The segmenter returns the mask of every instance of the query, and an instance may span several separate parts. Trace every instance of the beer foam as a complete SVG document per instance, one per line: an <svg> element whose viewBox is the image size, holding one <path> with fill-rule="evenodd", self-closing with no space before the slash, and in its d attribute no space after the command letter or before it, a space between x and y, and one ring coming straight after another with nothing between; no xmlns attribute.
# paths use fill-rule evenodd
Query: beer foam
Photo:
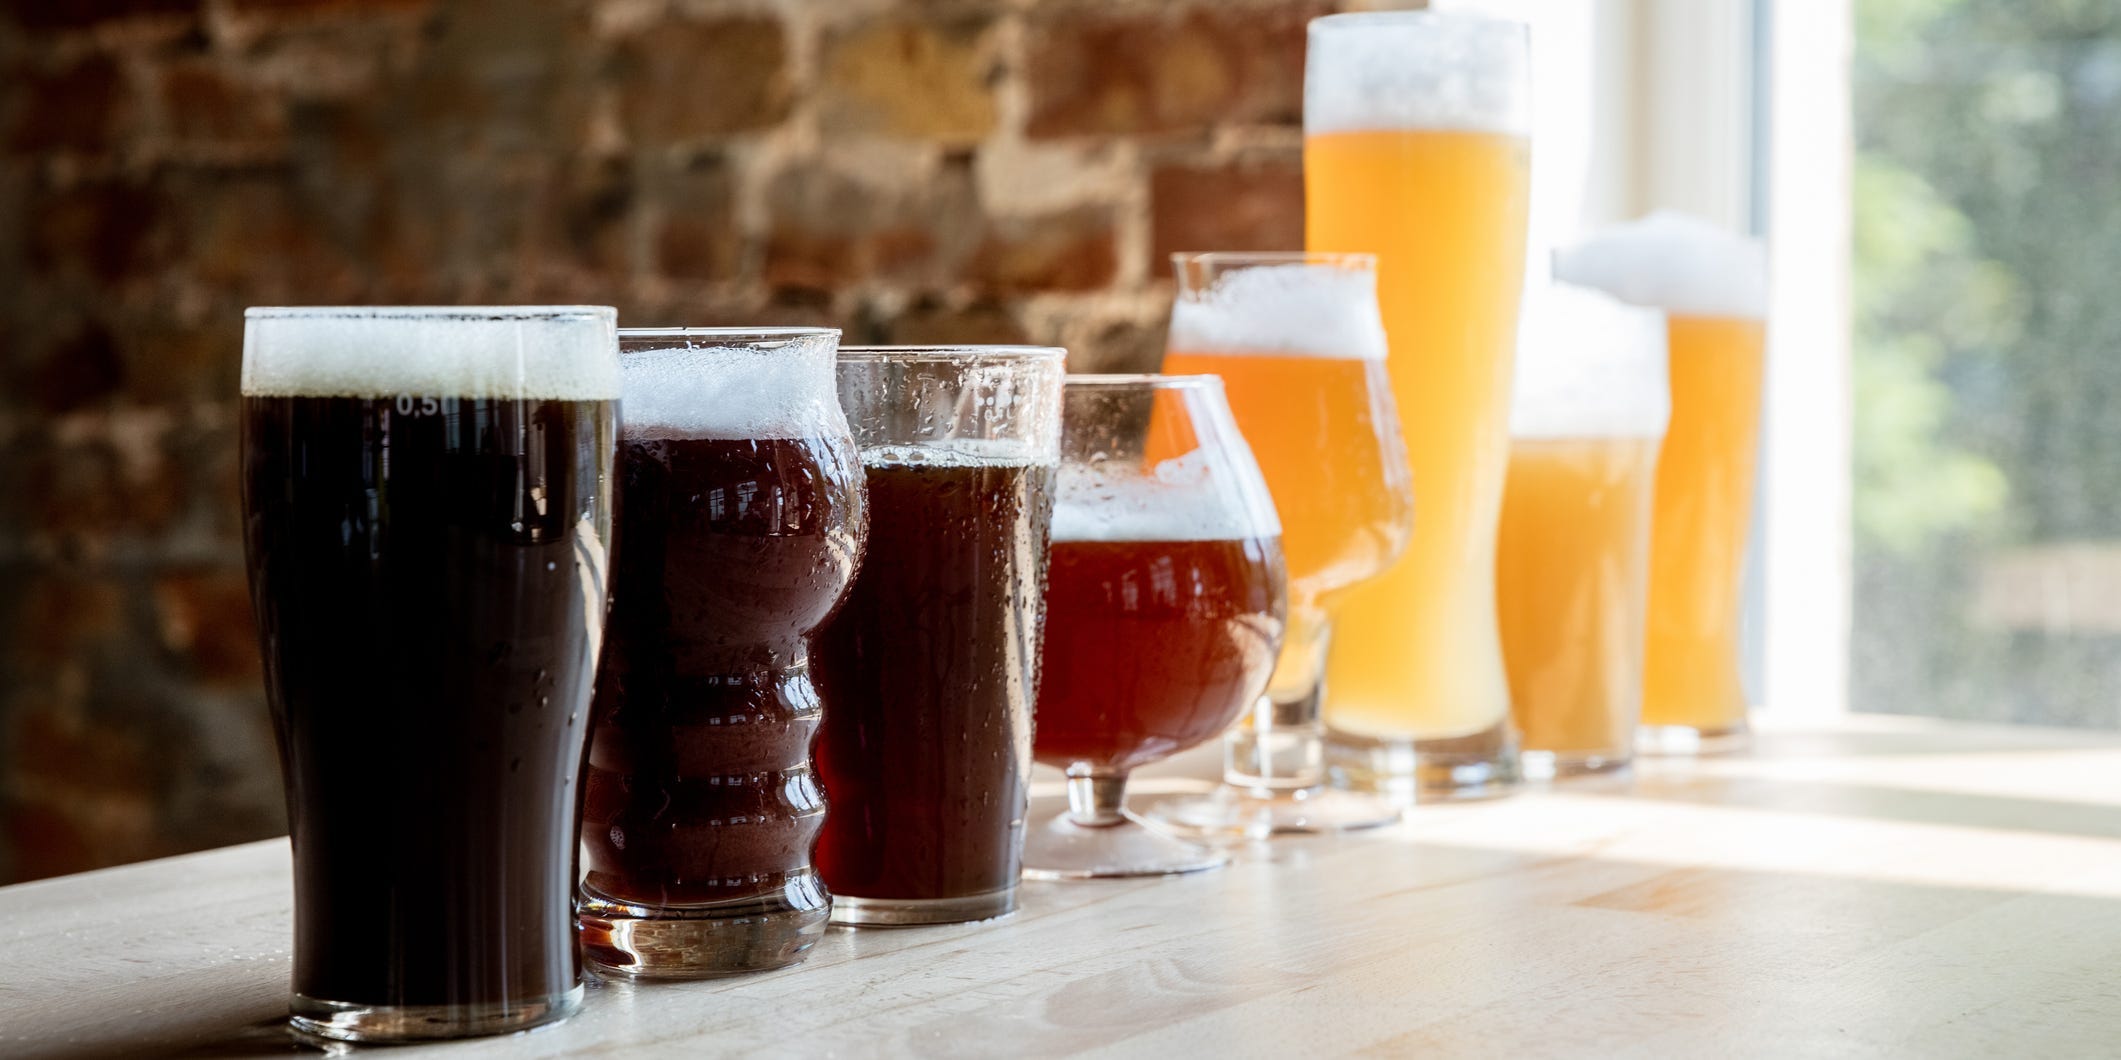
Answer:
<svg viewBox="0 0 2121 1060"><path fill-rule="evenodd" d="M1531 127L1527 29L1522 23L1467 14L1422 11L1337 14L1309 22L1305 82L1304 127L1306 134L1387 130L1455 130L1527 135Z"/></svg>
<svg viewBox="0 0 2121 1060"><path fill-rule="evenodd" d="M1374 272L1323 263L1249 266L1221 273L1207 290L1181 295L1174 305L1170 327L1169 347L1197 352L1384 360L1388 349L1377 304Z"/></svg>
<svg viewBox="0 0 2121 1060"><path fill-rule="evenodd" d="M403 395L515 399L608 400L619 398L614 308L594 306L497 306L489 307L258 307L247 310L241 386L244 396L381 398Z"/></svg>
<svg viewBox="0 0 2121 1060"><path fill-rule="evenodd" d="M1684 315L1764 319L1768 313L1767 252L1759 240L1738 236L1708 222L1675 211L1658 211L1639 220L1606 228L1574 246L1557 250L1553 262L1554 277L1564 282L1601 289L1626 302Z"/></svg>
<svg viewBox="0 0 2121 1060"><path fill-rule="evenodd" d="M1118 473L1096 465L1065 463L1059 470L1052 536L1053 542L1212 541L1278 536L1282 531L1270 505L1262 514L1248 511L1243 492L1229 471L1223 471L1205 450L1197 450L1182 457L1161 461L1146 476L1132 469Z"/></svg>
<svg viewBox="0 0 2121 1060"><path fill-rule="evenodd" d="M619 359L622 386L621 431L627 438L712 439L806 438L847 432L835 385L834 358L836 335L820 334L804 339L793 339L765 347L717 346L704 339L698 344L633 348L639 340L631 340Z"/></svg>
<svg viewBox="0 0 2121 1060"><path fill-rule="evenodd" d="M1054 466L1053 458L1040 459L1039 446L1031 440L1012 438L955 438L911 444L864 447L859 454L864 466L1005 467Z"/></svg>
<svg viewBox="0 0 2121 1060"><path fill-rule="evenodd" d="M1663 435L1669 415L1666 320L1659 310L1629 305L1595 289L1559 284L1526 290L1520 325L1510 422L1512 436L1527 438L1652 437Z"/></svg>

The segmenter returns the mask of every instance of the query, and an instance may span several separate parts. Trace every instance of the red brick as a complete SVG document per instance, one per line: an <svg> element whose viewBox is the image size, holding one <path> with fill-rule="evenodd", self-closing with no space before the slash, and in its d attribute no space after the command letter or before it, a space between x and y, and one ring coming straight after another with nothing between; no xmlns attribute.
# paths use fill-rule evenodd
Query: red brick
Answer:
<svg viewBox="0 0 2121 1060"><path fill-rule="evenodd" d="M31 371L28 389L37 407L48 412L62 413L108 399L120 391L125 382L124 364L115 341L109 330L98 324L89 323L53 342Z"/></svg>
<svg viewBox="0 0 2121 1060"><path fill-rule="evenodd" d="M80 29L101 23L140 18L195 18L200 7L200 0L20 0L7 6L5 16L24 28L37 30Z"/></svg>
<svg viewBox="0 0 2121 1060"><path fill-rule="evenodd" d="M135 860L160 854L154 828L156 764L140 731L113 721L91 718L33 695L15 695L10 758L7 827L16 849L17 875L31 877L78 871L117 861Z"/></svg>
<svg viewBox="0 0 2121 1060"><path fill-rule="evenodd" d="M1117 273L1117 237L1112 214L1099 208L1084 208L1070 213L998 223L974 256L969 270L971 279L980 288L996 295L1047 291L1085 291L1105 288Z"/></svg>
<svg viewBox="0 0 2121 1060"><path fill-rule="evenodd" d="M28 578L11 589L14 627L10 632L12 657L22 673L48 674L100 643L121 635L124 623L124 595L120 585L106 580L56 576Z"/></svg>
<svg viewBox="0 0 2121 1060"><path fill-rule="evenodd" d="M296 189L283 173L272 172L214 181L195 188L190 196L185 266L199 283L249 304L325 304L360 300L362 290L359 270L329 229L330 200Z"/></svg>
<svg viewBox="0 0 2121 1060"><path fill-rule="evenodd" d="M1130 321L1121 321L1108 324L1093 331L1090 338L1070 345L1068 356L1068 370L1072 372L1108 372L1127 373L1154 372L1160 370L1165 346L1166 328L1162 322L1147 325Z"/></svg>
<svg viewBox="0 0 2121 1060"><path fill-rule="evenodd" d="M997 118L993 87L997 66L991 43L993 22L986 18L957 18L933 24L901 20L873 22L832 38L825 47L822 86L822 127L827 134L884 134L963 145L976 143L993 131Z"/></svg>
<svg viewBox="0 0 2121 1060"><path fill-rule="evenodd" d="M171 205L159 187L131 182L95 182L58 190L46 189L34 194L29 212L28 257L31 265L51 275L89 278L109 285L154 271L168 263L176 254L176 235L170 222Z"/></svg>
<svg viewBox="0 0 2121 1060"><path fill-rule="evenodd" d="M977 239L980 221L968 165L949 165L938 176L908 190L877 188L811 164L801 164L773 180L767 197L771 224L765 248L764 279L775 291L808 290L829 293L875 280L922 288L947 282L953 273L953 263L966 257Z"/></svg>
<svg viewBox="0 0 2121 1060"><path fill-rule="evenodd" d="M622 124L635 141L650 144L693 141L724 134L774 126L788 113L792 94L786 63L786 44L781 24L775 19L734 17L710 21L661 22L622 42L617 53L614 76Z"/></svg>
<svg viewBox="0 0 2121 1060"><path fill-rule="evenodd" d="M67 549L98 548L113 537L149 539L169 529L192 500L195 482L185 466L169 459L160 439L148 439L139 451L121 450L108 436L70 442L29 440L0 465L0 485L7 485L6 495L17 499L26 513L25 530L52 538ZM5 480L19 475L14 485Z"/></svg>
<svg viewBox="0 0 2121 1060"><path fill-rule="evenodd" d="M661 222L655 237L654 251L657 271L667 277L696 280L719 280L737 277L744 243L734 219L734 182L726 167L715 161L691 165L665 179L659 186Z"/></svg>
<svg viewBox="0 0 2121 1060"><path fill-rule="evenodd" d="M1304 245L1304 185L1300 157L1263 164L1174 165L1157 168L1151 178L1152 239L1151 276L1168 276L1170 253L1192 251L1302 250Z"/></svg>
<svg viewBox="0 0 2121 1060"><path fill-rule="evenodd" d="M1088 12L1057 14L1035 23L1028 46L1031 110L1027 130L1032 137L1158 133L1199 133L1220 122L1300 124L1305 23L1333 7L1321 1L1257 7L1201 5L1176 13L1115 14Z"/></svg>
<svg viewBox="0 0 2121 1060"><path fill-rule="evenodd" d="M185 61L172 64L160 72L158 82L169 134L182 147L242 147L271 150L283 147L288 133L284 107L274 96L233 80L215 64L202 61Z"/></svg>
<svg viewBox="0 0 2121 1060"><path fill-rule="evenodd" d="M251 688L263 678L246 575L240 570L168 575L157 580L154 587L155 614L162 646L183 660L185 673L208 687Z"/></svg>
<svg viewBox="0 0 2121 1060"><path fill-rule="evenodd" d="M1030 341L1027 332L1007 307L993 302L978 303L960 308L951 308L929 299L910 306L890 319L887 328L889 343L920 345L983 344L1023 344Z"/></svg>
<svg viewBox="0 0 2121 1060"><path fill-rule="evenodd" d="M16 151L35 152L67 151L93 153L111 150L134 121L135 105L121 69L110 56L92 53L70 63L50 69L21 71L7 76L19 79L8 124L7 143Z"/></svg>
<svg viewBox="0 0 2121 1060"><path fill-rule="evenodd" d="M423 11L433 6L433 0L227 0L232 11L244 16L337 14L354 15Z"/></svg>

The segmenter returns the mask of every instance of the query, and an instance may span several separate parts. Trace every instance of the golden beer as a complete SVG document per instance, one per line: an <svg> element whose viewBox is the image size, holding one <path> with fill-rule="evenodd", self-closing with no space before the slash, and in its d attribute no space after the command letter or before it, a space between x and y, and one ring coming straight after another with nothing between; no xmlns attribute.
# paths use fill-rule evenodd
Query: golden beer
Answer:
<svg viewBox="0 0 2121 1060"><path fill-rule="evenodd" d="M1653 519L1643 712L1638 744L1647 751L1686 752L1731 747L1745 739L1747 706L1739 675L1742 588L1759 438L1766 335L1766 260L1762 246L1701 221L1669 212L1604 231L1556 256L1557 278L1605 289L1626 301L1667 311L1672 411L1658 470Z"/></svg>
<svg viewBox="0 0 2121 1060"><path fill-rule="evenodd" d="M1467 793L1515 781L1515 761L1508 730L1508 694L1499 644L1493 579L1496 534L1506 463L1512 356L1524 258L1529 185L1523 27L1511 23L1424 12L1332 16L1312 22L1307 85L1305 149L1307 244L1314 251L1367 252L1379 258L1379 299L1391 351L1389 363L1418 511L1411 545L1393 568L1337 601L1326 687L1329 754L1349 784L1404 796ZM1488 91L1440 92L1443 82L1472 83Z"/></svg>

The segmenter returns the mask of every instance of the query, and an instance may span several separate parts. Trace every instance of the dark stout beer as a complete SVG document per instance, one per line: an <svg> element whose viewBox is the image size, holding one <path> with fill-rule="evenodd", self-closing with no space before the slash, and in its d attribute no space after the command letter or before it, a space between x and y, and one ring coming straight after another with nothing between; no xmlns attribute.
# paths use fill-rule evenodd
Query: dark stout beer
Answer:
<svg viewBox="0 0 2121 1060"><path fill-rule="evenodd" d="M297 1015L328 1023L339 1005L427 1009L412 1020L466 1021L452 1033L509 1028L508 1010L530 1015L578 988L571 919L578 784L591 682L604 618L609 476L615 424L614 402L453 397L248 397L244 401L246 543L287 792L296 886L294 987ZM381 1033L424 1037L417 1025Z"/></svg>
<svg viewBox="0 0 2121 1060"><path fill-rule="evenodd" d="M819 869L835 896L919 901L988 895L1014 888L1019 874L1051 496L1054 468L888 449L865 453L871 518L867 560L844 607L820 632L817 655L826 708L817 761L831 805L817 851Z"/></svg>
<svg viewBox="0 0 2121 1060"><path fill-rule="evenodd" d="M1276 539L1065 541L1053 544L1047 596L1047 620L1034 752L1037 761L1058 767L1084 766L1097 773L1121 773L1216 737L1265 690L1282 630L1281 559L1277 538Z"/></svg>
<svg viewBox="0 0 2121 1060"><path fill-rule="evenodd" d="M811 851L825 811L809 755L821 708L810 679L807 637L836 605L853 576L864 526L861 474L850 437L725 439L638 436L630 419L620 452L622 510L611 623L598 684L582 838L589 868L584 883L583 942L590 959L615 970L648 974L700 973L705 954L643 952L654 916L681 920L695 950L714 936L712 971L773 967L795 961L823 930L830 903L811 866ZM817 365L822 386L830 387L829 344Z"/></svg>

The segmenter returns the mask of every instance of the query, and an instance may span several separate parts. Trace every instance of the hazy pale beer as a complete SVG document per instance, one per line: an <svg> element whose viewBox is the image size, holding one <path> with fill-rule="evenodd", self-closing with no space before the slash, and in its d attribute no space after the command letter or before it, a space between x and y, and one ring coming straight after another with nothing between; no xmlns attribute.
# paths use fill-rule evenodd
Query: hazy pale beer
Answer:
<svg viewBox="0 0 2121 1060"><path fill-rule="evenodd" d="M1507 417L1527 218L1529 116L1525 28L1518 24L1428 11L1329 16L1312 22L1306 73L1305 156L1308 248L1378 255L1378 297L1391 350L1390 367L1419 512L1410 546L1389 572L1352 590L1337 605L1326 687L1329 758L1348 783L1405 797L1477 792L1514 781L1516 771L1494 597L1495 538L1507 458Z"/></svg>
<svg viewBox="0 0 2121 1060"><path fill-rule="evenodd" d="M243 504L252 589L287 795L294 866L293 1026L324 1038L390 1041L510 1032L569 1014L583 996L571 912L582 761L592 680L605 619L618 377L613 309L603 307L257 308L247 313L243 374Z"/></svg>
<svg viewBox="0 0 2121 1060"><path fill-rule="evenodd" d="M1511 419L1512 447L1499 535L1497 588L1504 654L1525 772L1541 779L1618 769L1629 762L1641 701L1652 492L1659 444L1668 410L1664 319L1655 311L1630 307L1588 289L1557 285L1527 294Z"/></svg>
<svg viewBox="0 0 2121 1060"><path fill-rule="evenodd" d="M1606 231L1556 257L1557 277L1607 289L1623 299L1667 311L1672 411L1658 469L1653 525L1641 746L1648 751L1711 750L1743 742L1747 706L1739 675L1741 594L1757 462L1766 336L1766 262L1761 245L1689 217L1662 213Z"/></svg>

